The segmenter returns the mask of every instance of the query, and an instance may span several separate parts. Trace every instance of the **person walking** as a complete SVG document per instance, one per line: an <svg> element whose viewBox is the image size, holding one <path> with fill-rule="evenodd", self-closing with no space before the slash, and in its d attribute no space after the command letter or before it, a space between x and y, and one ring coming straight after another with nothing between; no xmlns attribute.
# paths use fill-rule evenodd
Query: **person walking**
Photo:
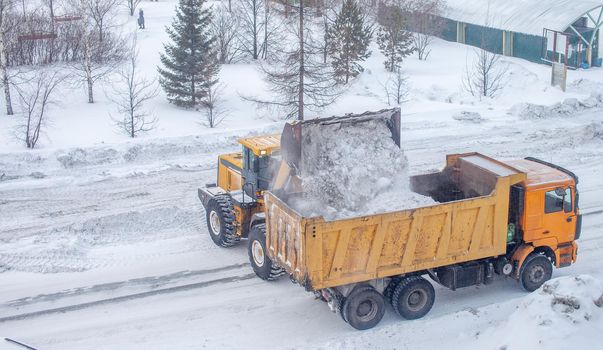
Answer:
<svg viewBox="0 0 603 350"><path fill-rule="evenodd" d="M144 13L142 9L139 10L139 14L138 21L139 29L145 29L145 24Z"/></svg>

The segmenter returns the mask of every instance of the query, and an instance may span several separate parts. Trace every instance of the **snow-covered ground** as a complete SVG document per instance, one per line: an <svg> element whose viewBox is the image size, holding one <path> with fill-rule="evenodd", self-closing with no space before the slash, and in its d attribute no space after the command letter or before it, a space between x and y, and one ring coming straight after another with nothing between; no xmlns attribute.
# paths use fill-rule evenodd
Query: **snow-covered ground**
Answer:
<svg viewBox="0 0 603 350"><path fill-rule="evenodd" d="M98 88L99 103L88 105L83 91L66 89L51 115L52 124L39 150L27 151L9 135L16 117L0 117L0 337L10 337L44 349L193 349L206 348L439 349L445 344L449 349L565 349L576 346L597 349L603 342L603 308L593 305L601 291L603 251L603 101L596 95L603 92L603 70L572 71L567 94L549 86L549 67L508 58L509 84L498 99L480 101L461 92L461 76L473 49L437 40L427 63L410 58L403 64L412 89L409 102L403 105L402 142L412 174L441 168L447 153L477 151L503 159L533 156L565 166L579 175L584 224L577 264L556 271L549 289L526 295L513 280L498 279L491 285L452 291L436 286L436 303L430 314L418 321L402 321L390 309L378 327L362 333L354 330L309 293L285 279L270 284L255 278L248 264L245 243L229 250L216 247L208 236L203 210L196 196L196 187L216 180L216 155L238 149L235 139L245 135L279 131L283 122L239 98L247 91L262 93L262 81L252 64L240 64L222 67L221 78L228 86L226 102L230 113L226 122L213 131L199 124L200 113L176 109L159 96L149 104L159 119L159 127L143 137L132 141L116 132L109 116L112 106ZM375 48L365 70L349 90L325 115L387 108L382 85L388 77L382 66L383 58ZM139 35L145 68L154 75L165 27L172 18L174 2L143 2L148 29ZM554 300L578 301L580 308L558 302ZM0 342L0 349L18 349L9 343Z"/></svg>

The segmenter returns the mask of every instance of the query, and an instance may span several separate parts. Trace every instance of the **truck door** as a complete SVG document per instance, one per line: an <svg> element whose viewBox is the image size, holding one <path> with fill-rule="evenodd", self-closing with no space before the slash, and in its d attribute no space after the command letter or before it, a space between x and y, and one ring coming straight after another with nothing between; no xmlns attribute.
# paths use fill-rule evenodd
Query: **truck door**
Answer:
<svg viewBox="0 0 603 350"><path fill-rule="evenodd" d="M576 228L576 217L574 207L574 188L570 187L558 187L556 188L548 189L544 191L544 213L542 229L542 238L552 237L556 237L559 244L573 241Z"/></svg>

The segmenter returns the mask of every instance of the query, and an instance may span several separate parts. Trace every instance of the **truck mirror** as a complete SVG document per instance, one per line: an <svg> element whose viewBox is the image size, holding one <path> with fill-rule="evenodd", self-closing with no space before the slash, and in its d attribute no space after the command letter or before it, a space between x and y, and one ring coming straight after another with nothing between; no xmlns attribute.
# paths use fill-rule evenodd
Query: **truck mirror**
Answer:
<svg viewBox="0 0 603 350"><path fill-rule="evenodd" d="M555 189L555 194L560 197L564 197L565 193L565 189L564 189L560 187L559 187Z"/></svg>

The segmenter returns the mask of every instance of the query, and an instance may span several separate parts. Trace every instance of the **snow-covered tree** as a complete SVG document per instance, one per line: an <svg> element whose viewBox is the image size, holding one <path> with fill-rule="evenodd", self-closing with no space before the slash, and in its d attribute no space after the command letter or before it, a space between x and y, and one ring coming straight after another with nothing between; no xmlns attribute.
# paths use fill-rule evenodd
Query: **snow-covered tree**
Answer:
<svg viewBox="0 0 603 350"><path fill-rule="evenodd" d="M160 57L162 65L158 70L160 74L160 83L165 91L170 102L182 107L193 108L199 105L206 97L211 86L217 82L216 76L219 69L215 47L215 39L211 31L211 13L205 6L205 0L180 0L176 10L176 17L167 32L172 42L164 45L165 52Z"/></svg>
<svg viewBox="0 0 603 350"><path fill-rule="evenodd" d="M387 70L394 73L399 67L404 58L408 56L414 52L415 48L413 44L413 34L405 30L405 21L404 10L397 6L388 6L386 11L384 12L380 21L380 27L377 36L377 42L380 49L387 59L384 63Z"/></svg>
<svg viewBox="0 0 603 350"><path fill-rule="evenodd" d="M340 80L348 84L350 77L355 77L364 70L360 63L370 56L369 46L371 39L371 28L365 24L364 18L355 0L344 0L343 4L334 22L328 29L328 50L331 57L336 77Z"/></svg>

